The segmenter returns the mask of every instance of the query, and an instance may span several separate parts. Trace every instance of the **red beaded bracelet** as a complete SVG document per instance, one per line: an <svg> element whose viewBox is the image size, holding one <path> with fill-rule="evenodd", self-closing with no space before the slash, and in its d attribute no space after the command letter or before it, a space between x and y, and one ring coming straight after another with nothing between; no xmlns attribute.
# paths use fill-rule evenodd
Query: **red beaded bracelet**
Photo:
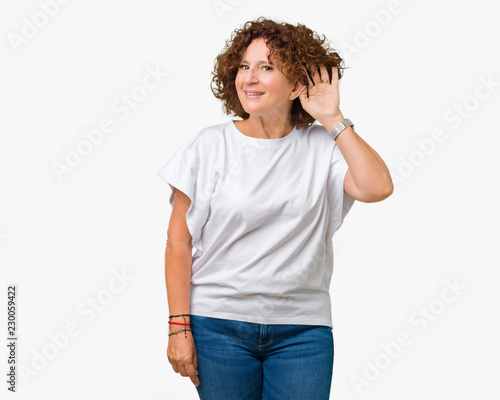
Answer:
<svg viewBox="0 0 500 400"><path fill-rule="evenodd" d="M175 322L169 321L169 324L184 325L191 325L190 321L189 323L185 323Z"/></svg>

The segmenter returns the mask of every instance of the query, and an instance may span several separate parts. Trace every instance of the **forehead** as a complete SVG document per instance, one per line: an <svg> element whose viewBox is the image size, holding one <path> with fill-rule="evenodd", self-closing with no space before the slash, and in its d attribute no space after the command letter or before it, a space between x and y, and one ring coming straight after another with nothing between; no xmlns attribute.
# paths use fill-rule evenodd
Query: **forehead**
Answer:
<svg viewBox="0 0 500 400"><path fill-rule="evenodd" d="M245 61L249 62L266 63L271 63L278 66L282 64L281 60L277 54L273 54L270 59L268 59L270 50L265 41L264 38L256 38L258 39L253 39L246 49L241 58L241 62Z"/></svg>
<svg viewBox="0 0 500 400"><path fill-rule="evenodd" d="M243 54L243 59L256 58L261 58L266 60L269 53L269 47L267 47L266 41L262 38L257 38L252 41L245 50Z"/></svg>

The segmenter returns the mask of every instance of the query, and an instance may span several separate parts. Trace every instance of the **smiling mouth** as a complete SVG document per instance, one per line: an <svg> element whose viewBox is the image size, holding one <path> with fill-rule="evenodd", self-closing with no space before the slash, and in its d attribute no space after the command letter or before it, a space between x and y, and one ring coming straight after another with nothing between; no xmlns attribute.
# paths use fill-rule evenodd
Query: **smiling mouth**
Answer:
<svg viewBox="0 0 500 400"><path fill-rule="evenodd" d="M264 94L264 92L246 92L245 90L245 94L249 96L260 96Z"/></svg>

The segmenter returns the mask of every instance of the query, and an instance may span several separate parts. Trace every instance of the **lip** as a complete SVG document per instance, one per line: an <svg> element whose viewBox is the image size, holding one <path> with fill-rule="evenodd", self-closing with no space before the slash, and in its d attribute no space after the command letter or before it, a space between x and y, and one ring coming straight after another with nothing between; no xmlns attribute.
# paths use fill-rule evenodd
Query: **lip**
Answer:
<svg viewBox="0 0 500 400"><path fill-rule="evenodd" d="M256 92L250 92L244 91L246 97L251 98L258 98L265 94L265 92L260 92L254 91ZM262 93L257 95L248 94L251 93Z"/></svg>

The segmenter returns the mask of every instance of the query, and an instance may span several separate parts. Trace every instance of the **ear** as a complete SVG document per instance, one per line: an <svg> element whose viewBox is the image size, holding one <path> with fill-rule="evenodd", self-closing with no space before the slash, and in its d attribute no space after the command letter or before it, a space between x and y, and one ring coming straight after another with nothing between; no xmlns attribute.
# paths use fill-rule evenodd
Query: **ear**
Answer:
<svg viewBox="0 0 500 400"><path fill-rule="evenodd" d="M307 88L307 86L301 83L300 82L300 77L296 82L294 86L293 90L290 94L290 100L294 100L302 94Z"/></svg>
<svg viewBox="0 0 500 400"><path fill-rule="evenodd" d="M306 68L302 65L302 71L303 69L305 75L305 79L301 76L298 77L296 82L295 83L293 90L290 95L290 99L293 100L298 97L304 93L307 93L307 85L300 82L302 81L306 81L307 82L308 77Z"/></svg>

